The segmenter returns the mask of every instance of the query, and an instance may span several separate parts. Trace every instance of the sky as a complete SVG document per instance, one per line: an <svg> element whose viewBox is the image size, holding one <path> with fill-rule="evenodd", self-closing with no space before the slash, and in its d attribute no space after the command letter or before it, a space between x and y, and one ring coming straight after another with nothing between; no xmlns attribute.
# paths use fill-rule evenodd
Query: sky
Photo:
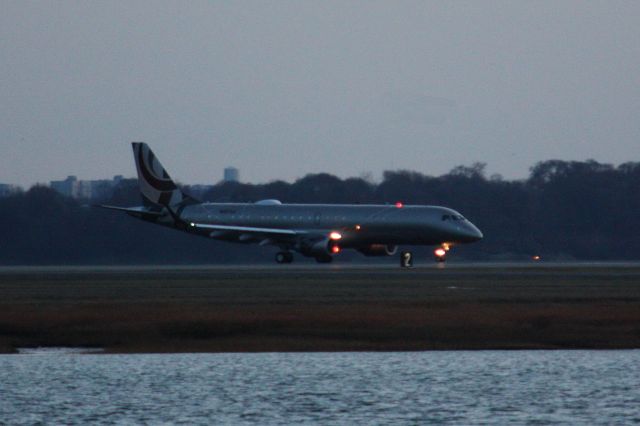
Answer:
<svg viewBox="0 0 640 426"><path fill-rule="evenodd" d="M384 170L407 169L438 176L458 165L486 162L488 174L499 173L507 179L525 179L534 163L548 159L587 160L616 164L640 159L640 1L243 1L0 1L0 182L25 186L75 175L80 179L109 178L117 174L135 176L130 141L146 141L176 181L189 184L213 184L221 179L224 166L236 166L243 182L293 181L309 173L327 172L341 177L370 176L379 180Z"/></svg>

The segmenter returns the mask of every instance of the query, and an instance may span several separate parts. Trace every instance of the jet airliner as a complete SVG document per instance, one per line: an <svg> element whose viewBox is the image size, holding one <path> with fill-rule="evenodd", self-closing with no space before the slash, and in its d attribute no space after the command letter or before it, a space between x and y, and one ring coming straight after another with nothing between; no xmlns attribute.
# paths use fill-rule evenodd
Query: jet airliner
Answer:
<svg viewBox="0 0 640 426"><path fill-rule="evenodd" d="M122 211L140 219L208 238L237 243L253 243L278 247L275 259L277 263L292 263L293 251L322 263L331 262L335 256L345 249L354 249L367 256L394 256L399 245L408 246L424 245L435 246L434 254L437 261L444 261L449 248L456 244L476 242L484 237L481 231L458 212L447 207L397 204L385 205L287 204L274 199L263 200L253 203L217 203L201 202L186 194L176 185L147 144L135 141L132 145L143 206L134 207L100 206L105 208ZM401 256L401 266L412 266L412 252L402 251Z"/></svg>

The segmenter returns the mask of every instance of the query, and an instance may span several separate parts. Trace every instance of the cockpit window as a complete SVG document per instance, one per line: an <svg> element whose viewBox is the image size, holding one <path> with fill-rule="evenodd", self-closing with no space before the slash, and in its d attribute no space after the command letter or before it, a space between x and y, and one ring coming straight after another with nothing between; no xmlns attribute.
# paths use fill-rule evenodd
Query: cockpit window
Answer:
<svg viewBox="0 0 640 426"><path fill-rule="evenodd" d="M449 221L447 220L456 221L464 221L466 220L463 216L459 215L450 214L446 214L442 216L442 221Z"/></svg>

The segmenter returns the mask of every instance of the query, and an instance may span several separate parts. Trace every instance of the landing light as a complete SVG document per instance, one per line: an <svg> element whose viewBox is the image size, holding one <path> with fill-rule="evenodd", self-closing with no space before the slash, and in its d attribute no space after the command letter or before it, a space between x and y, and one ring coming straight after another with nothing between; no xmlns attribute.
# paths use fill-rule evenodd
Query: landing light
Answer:
<svg viewBox="0 0 640 426"><path fill-rule="evenodd" d="M361 228L361 226L359 225L355 225L355 229L358 230L362 229Z"/></svg>
<svg viewBox="0 0 640 426"><path fill-rule="evenodd" d="M443 248L439 248L435 250L434 253L437 257L442 257L446 255L446 250Z"/></svg>
<svg viewBox="0 0 640 426"><path fill-rule="evenodd" d="M191 227L195 227L195 223L191 222L190 225Z"/></svg>
<svg viewBox="0 0 640 426"><path fill-rule="evenodd" d="M339 240L343 237L342 236L339 232L332 232L329 234L329 238L332 240Z"/></svg>
<svg viewBox="0 0 640 426"><path fill-rule="evenodd" d="M534 255L533 257L532 255L532 260L537 261L538 261L542 258L538 255Z"/></svg>
<svg viewBox="0 0 640 426"><path fill-rule="evenodd" d="M450 244L448 243L443 243L442 246L442 250L443 248L445 252L450 250Z"/></svg>

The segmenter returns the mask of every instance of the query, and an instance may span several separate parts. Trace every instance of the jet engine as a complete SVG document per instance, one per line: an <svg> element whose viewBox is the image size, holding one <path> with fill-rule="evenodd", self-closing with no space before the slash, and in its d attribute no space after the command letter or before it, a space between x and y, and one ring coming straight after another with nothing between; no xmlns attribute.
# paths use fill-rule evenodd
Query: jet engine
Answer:
<svg viewBox="0 0 640 426"><path fill-rule="evenodd" d="M337 242L329 237L318 240L307 241L303 240L300 244L299 250L304 256L314 257L317 259L323 259L330 258L331 256L340 252L340 248Z"/></svg>
<svg viewBox="0 0 640 426"><path fill-rule="evenodd" d="M358 249L361 253L368 257L372 257L391 256L395 254L397 250L397 245L373 244Z"/></svg>

